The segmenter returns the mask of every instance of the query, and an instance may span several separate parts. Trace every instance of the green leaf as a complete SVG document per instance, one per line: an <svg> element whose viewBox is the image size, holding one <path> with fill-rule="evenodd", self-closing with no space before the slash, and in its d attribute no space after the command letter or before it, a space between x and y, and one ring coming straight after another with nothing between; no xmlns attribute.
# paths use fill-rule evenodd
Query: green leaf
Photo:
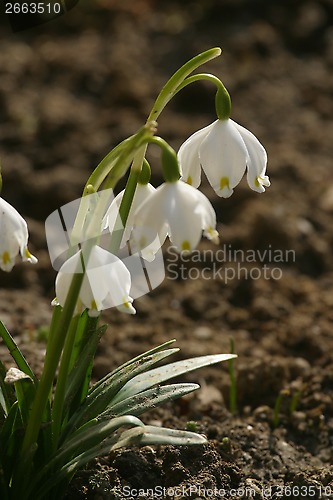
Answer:
<svg viewBox="0 0 333 500"><path fill-rule="evenodd" d="M134 445L141 446L157 444L156 445L168 444L181 445L201 445L207 442L205 437L192 432L169 429L161 427L149 426L143 425L142 422L133 429L122 432L104 440L97 445L92 447L85 452L75 457L58 470L51 475L48 475L44 481L39 481L42 485L35 495L27 498L44 498L47 492L54 488L61 481L72 476L79 469L98 456L102 456L122 447Z"/></svg>
<svg viewBox="0 0 333 500"><path fill-rule="evenodd" d="M26 493L30 483L33 476L32 470L34 463L33 459L35 455L37 448L37 443L33 443L33 445L29 448L28 448L24 454L18 454L16 458L12 480L11 485L11 498L16 499L21 499L26 498Z"/></svg>
<svg viewBox="0 0 333 500"><path fill-rule="evenodd" d="M183 445L201 445L207 443L207 439L203 436L192 432L146 425L145 426L132 429L123 432L120 440L117 441L111 448L112 451L120 448L135 445L139 446L154 445L176 445L174 446Z"/></svg>
<svg viewBox="0 0 333 500"><path fill-rule="evenodd" d="M96 417L105 410L119 390L132 378L138 374L146 371L152 366L163 359L178 351L180 349L168 349L145 357L141 357L138 361L132 362L128 365L124 366L124 368L115 372L104 380L104 382L97 387L96 391L91 391L88 395L85 401L79 410L74 414L65 431L66 435L74 427L78 428L79 427L86 422Z"/></svg>
<svg viewBox="0 0 333 500"><path fill-rule="evenodd" d="M133 395L141 392L146 389L162 383L170 379L197 369L231 359L238 356L231 354L220 354L216 355L203 356L176 362L144 372L140 374L128 381L112 400L112 404L117 403Z"/></svg>
<svg viewBox="0 0 333 500"><path fill-rule="evenodd" d="M89 317L86 309L79 318L76 330L75 341L72 350L70 362L69 367L69 371L71 371L76 363L83 348L83 344L84 340L83 339L85 331Z"/></svg>
<svg viewBox="0 0 333 500"><path fill-rule="evenodd" d="M70 437L56 453L53 457L40 471L32 483L30 491L34 491L38 488L38 484L42 484L41 492L38 492L37 499L41 493L44 494L67 477L70 477L78 468L99 455L101 444L105 439L110 440L114 443L117 439L118 434L113 433L122 426L145 426L138 418L129 415L121 417L115 418L106 422L99 422L96 419L78 430ZM78 463L77 467L71 465ZM80 458L84 456L84 459Z"/></svg>
<svg viewBox="0 0 333 500"><path fill-rule="evenodd" d="M176 339L172 339L137 356L121 365L114 370L108 374L94 385L89 392L97 391L100 386L107 380L114 375L120 371L122 371L127 367L133 364L142 360L142 359L155 354L164 350L171 345L176 342Z"/></svg>
<svg viewBox="0 0 333 500"><path fill-rule="evenodd" d="M9 352L20 370L30 376L33 381L36 382L36 378L34 374L22 353L3 323L0 320L0 334L5 343L7 347Z"/></svg>
<svg viewBox="0 0 333 500"><path fill-rule="evenodd" d="M1 457L4 473L9 484L10 479L11 479L13 468L15 464L21 443L20 433L22 435L22 422L19 410L18 402L16 401L12 406L4 423L1 429L0 437L1 449Z"/></svg>
<svg viewBox="0 0 333 500"><path fill-rule="evenodd" d="M11 407L15 400L14 389L9 385L5 383L6 369L2 362L0 360L0 402L2 413L3 418L7 417Z"/></svg>
<svg viewBox="0 0 333 500"><path fill-rule="evenodd" d="M176 384L154 387L156 388L149 389L126 399L114 405L109 405L107 409L103 413L98 416L99 420L128 414L137 416L151 409L159 406L167 401L173 400L183 396L200 388L199 384L189 384L186 383L182 384Z"/></svg>
<svg viewBox="0 0 333 500"><path fill-rule="evenodd" d="M58 451L50 462L51 465L58 464L60 460L64 463L81 454L89 450L100 443L105 439L110 437L114 431L123 426L142 426L144 425L137 417L130 415L118 417L101 422L97 419L95 419L85 426L77 430L63 445Z"/></svg>
<svg viewBox="0 0 333 500"><path fill-rule="evenodd" d="M86 339L85 345L81 351L78 351L78 355L74 366L69 375L65 395L65 400L64 411L68 410L74 400L74 404L70 414L72 414L77 406L84 400L87 395L93 362L94 356L99 342L108 325L104 325L93 332L90 332L90 338Z"/></svg>

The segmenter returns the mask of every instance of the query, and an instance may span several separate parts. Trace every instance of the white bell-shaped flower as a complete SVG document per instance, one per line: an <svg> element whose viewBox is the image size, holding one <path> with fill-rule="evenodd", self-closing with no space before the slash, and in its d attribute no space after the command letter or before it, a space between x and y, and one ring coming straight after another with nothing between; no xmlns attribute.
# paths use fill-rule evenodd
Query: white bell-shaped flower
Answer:
<svg viewBox="0 0 333 500"><path fill-rule="evenodd" d="M113 200L104 217L102 227L104 229L108 228L111 233L118 230L124 230L121 244L121 248L125 246L126 242L129 240L134 224L134 215L137 209L156 189L149 183L147 184L142 184L138 183L135 192L124 229L122 222L118 217L119 213L119 209L122 201L125 190L121 191Z"/></svg>
<svg viewBox="0 0 333 500"><path fill-rule="evenodd" d="M178 153L178 157L182 174L182 179L197 188L201 181L201 167L202 167L210 183L217 194L222 197L229 197L242 178L247 166L247 180L250 188L258 192L264 192L266 187L270 185L269 179L266 175L267 155L263 146L251 132L230 119L219 119L190 136L181 146Z"/></svg>
<svg viewBox="0 0 333 500"><path fill-rule="evenodd" d="M134 222L135 226L131 240L138 248L146 250L142 257L149 259L149 249L151 253L150 258L163 243L168 234L171 241L180 252L190 252L196 247L203 233L208 238L216 242L218 241L218 234L216 230L216 216L213 208L206 196L195 188L181 181L167 182L158 187L139 207L134 215Z"/></svg>
<svg viewBox="0 0 333 500"><path fill-rule="evenodd" d="M131 276L129 271L121 260L114 255L98 246L94 246L91 251L87 260L84 264L85 272L77 306L77 312L80 313L87 308L90 316L97 316L101 310L116 307L122 311L131 314L135 314L135 310L132 305L133 299L129 296L131 285ZM63 264L58 273L55 286L56 290L56 298L53 302L54 305L64 305L72 280L74 272L83 272L82 258L82 251L80 250Z"/></svg>
<svg viewBox="0 0 333 500"><path fill-rule="evenodd" d="M30 253L27 246L28 238L28 230L26 221L23 218L11 205L2 198L0 198L0 268L7 272L11 271L15 263L16 256L20 253L23 261L27 261L33 264L37 262L37 258Z"/></svg>

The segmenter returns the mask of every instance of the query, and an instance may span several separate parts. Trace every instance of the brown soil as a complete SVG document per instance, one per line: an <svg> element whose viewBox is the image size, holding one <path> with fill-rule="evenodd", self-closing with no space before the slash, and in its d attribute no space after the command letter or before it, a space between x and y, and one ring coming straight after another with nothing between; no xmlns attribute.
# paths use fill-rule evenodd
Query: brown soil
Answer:
<svg viewBox="0 0 333 500"><path fill-rule="evenodd" d="M256 134L268 150L271 186L263 196L250 191L244 181L229 200L218 199L207 185L202 187L212 200L220 222L221 245L214 261L202 262L212 246L202 242L200 262L185 262L184 279L173 279L180 265L166 249L167 278L159 288L136 302L137 315L131 318L112 311L104 315L110 326L99 348L94 375L100 377L123 361L174 337L181 349L177 359L229 351L232 336L237 354L237 413L229 413L229 378L226 364L199 371L182 379L201 383L201 391L146 415L143 420L175 428L193 427L208 436L209 444L198 448L160 448L126 449L91 464L74 478L67 499L182 498L333 498L333 353L332 319L333 291L332 231L333 187L331 160L333 155L332 128L333 8L332 0L262 0L158 1L150 0L90 0L89 5L83 1L61 18L30 30L12 33L5 18L1 34L0 71L0 146L4 181L3 196L29 219L31 249L39 258L38 266L17 265L11 274L1 273L1 317L39 373L44 353L43 329L50 319L55 272L51 270L44 235L44 219L55 209L79 196L87 175L111 147L142 125L162 84L186 59L212 46L222 46L225 54L205 68L221 77L233 97L233 118ZM179 95L160 118L159 131L176 149L191 133L214 120L214 93L209 85L195 84ZM256 250L256 262L243 262L239 252L236 259L222 259L225 250ZM241 266L240 277L228 281L227 277ZM151 162L158 171L158 157L152 153ZM4 347L0 346L3 359L11 364ZM283 257L278 262L271 258L278 250ZM281 410L273 412L280 395ZM132 488L132 495L125 494L124 486ZM154 184L161 181L159 174L154 175Z"/></svg>

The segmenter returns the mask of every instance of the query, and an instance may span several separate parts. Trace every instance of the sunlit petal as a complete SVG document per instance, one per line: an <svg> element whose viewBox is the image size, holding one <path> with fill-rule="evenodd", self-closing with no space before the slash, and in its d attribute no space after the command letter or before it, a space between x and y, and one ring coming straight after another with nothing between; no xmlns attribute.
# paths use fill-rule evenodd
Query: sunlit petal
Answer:
<svg viewBox="0 0 333 500"><path fill-rule="evenodd" d="M233 189L240 181L244 174L246 165L247 153L245 144L240 134L233 124L232 120L217 120L203 141L200 147L199 154L202 167L210 183L217 194L223 197L228 197L233 193Z"/></svg>
<svg viewBox="0 0 333 500"><path fill-rule="evenodd" d="M258 192L264 192L266 187L270 186L269 178L266 176L267 156L266 150L255 136L251 132L240 125L234 122L237 129L241 135L245 143L248 152L247 169L247 180L250 188Z"/></svg>
<svg viewBox="0 0 333 500"><path fill-rule="evenodd" d="M123 248L130 237L134 224L133 220L134 218L134 214L139 206L156 190L150 183L144 185L140 184L137 185L130 209L125 226L123 237L122 236L121 248ZM119 209L124 193L123 189L112 202L104 218L103 224L103 228L108 227L110 232L113 232L119 230L123 230L123 224L119 218Z"/></svg>
<svg viewBox="0 0 333 500"><path fill-rule="evenodd" d="M207 135L214 124L210 124L191 135L181 146L178 152L178 157L182 178L182 180L196 188L201 184L201 167L199 155L199 149L203 140Z"/></svg>
<svg viewBox="0 0 333 500"><path fill-rule="evenodd" d="M130 273L122 261L111 253L95 245L91 251L87 260L82 267L82 259L84 260L81 250L71 257L64 263L59 272L56 279L56 303L64 306L73 277L74 273L81 272L85 267L85 273L79 295L77 307L77 312L81 312L86 308L91 316L96 316L101 311L112 307L116 307L133 314L135 310L132 305L132 299L129 295L131 284L131 278Z"/></svg>
<svg viewBox="0 0 333 500"><path fill-rule="evenodd" d="M31 263L36 263L37 259L29 251L27 247L28 235L28 231L26 222L18 212L7 202L4 199L0 198L0 268L6 271L11 271L15 263L16 256L20 253L23 261L27 261Z"/></svg>

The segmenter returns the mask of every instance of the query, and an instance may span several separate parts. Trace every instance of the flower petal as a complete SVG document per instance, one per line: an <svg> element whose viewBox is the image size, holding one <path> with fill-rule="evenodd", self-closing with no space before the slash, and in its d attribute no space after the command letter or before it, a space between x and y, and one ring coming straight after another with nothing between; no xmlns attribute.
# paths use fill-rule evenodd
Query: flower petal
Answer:
<svg viewBox="0 0 333 500"><path fill-rule="evenodd" d="M131 305L132 299L129 295L131 284L131 278L130 273L123 262L120 259L109 252L97 246L94 246L85 265L85 272L79 296L77 307L77 311L81 313L84 308L88 308L90 316L97 316L99 311L113 307L118 307L127 312L134 313L135 309ZM56 300L53 304L59 304L63 306L66 300L73 276L74 272L82 272L82 252L81 250L66 261L61 268L56 279Z"/></svg>
<svg viewBox="0 0 333 500"><path fill-rule="evenodd" d="M166 212L170 230L170 239L180 252L191 252L198 244L202 234L201 217L195 217L194 214L198 202L195 195L197 192L196 188L181 182L165 185L168 197L170 201Z"/></svg>
<svg viewBox="0 0 333 500"><path fill-rule="evenodd" d="M244 142L233 121L229 119L227 120L218 120L214 122L214 125L203 141L200 147L199 153L202 166L209 181L215 191L219 196L228 197L233 193L233 189L240 181L245 171L247 156L247 150Z"/></svg>
<svg viewBox="0 0 333 500"><path fill-rule="evenodd" d="M156 190L149 182L147 185L138 184L136 188L126 223L121 244L122 249L130 238L130 237L134 224L134 215L139 206ZM123 230L123 224L118 220L119 209L124 193L123 189L112 202L104 218L103 225L104 230L107 226L111 232L118 230Z"/></svg>
<svg viewBox="0 0 333 500"><path fill-rule="evenodd" d="M35 264L38 260L27 250L28 233L27 224L21 215L7 202L4 199L0 198L0 232L1 236L0 241L0 267L6 271L10 271L13 267L15 263L15 259L19 252L20 252L23 261L28 261Z"/></svg>
<svg viewBox="0 0 333 500"><path fill-rule="evenodd" d="M143 256L145 255L149 258L146 260L152 260L152 252L153 256L163 244L167 235L168 228L165 211L165 205L166 201L163 195L163 185L158 187L155 191L148 196L144 202L140 204L133 217L134 227L130 241L132 251L138 250L143 252Z"/></svg>
<svg viewBox="0 0 333 500"><path fill-rule="evenodd" d="M86 271L86 275L91 289L92 296L95 301L97 310L101 310L113 307L123 307L125 304L127 309L127 303L133 302L129 295L131 284L131 278L130 273L123 262L119 258L102 248L95 246L90 256Z"/></svg>
<svg viewBox="0 0 333 500"><path fill-rule="evenodd" d="M191 135L180 147L178 153L178 157L182 178L183 181L195 187L199 186L201 182L201 165L199 155L199 150L202 142L212 128L213 124L210 124Z"/></svg>
<svg viewBox="0 0 333 500"><path fill-rule="evenodd" d="M255 135L245 128L234 122L235 126L241 135L248 151L247 170L247 180L250 188L258 192L264 192L266 187L270 186L269 178L265 175L267 163L267 154L265 149L256 137Z"/></svg>
<svg viewBox="0 0 333 500"><path fill-rule="evenodd" d="M170 239L180 252L190 252L197 246L204 230L207 237L216 240L217 234L215 229L216 223L216 218L214 209L206 196L195 188L185 183L179 181L172 184L166 184L164 190L169 202L167 206L166 212L170 230Z"/></svg>

